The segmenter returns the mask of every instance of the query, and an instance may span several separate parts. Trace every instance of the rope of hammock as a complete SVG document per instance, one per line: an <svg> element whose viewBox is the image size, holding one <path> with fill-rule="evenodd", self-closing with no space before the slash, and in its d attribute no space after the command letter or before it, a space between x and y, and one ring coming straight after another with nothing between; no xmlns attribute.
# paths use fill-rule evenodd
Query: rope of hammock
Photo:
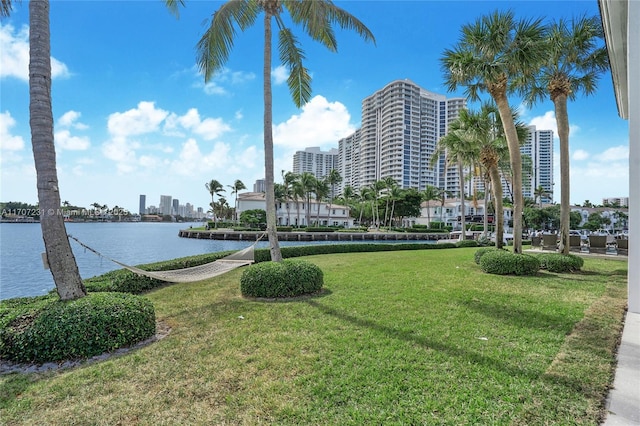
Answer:
<svg viewBox="0 0 640 426"><path fill-rule="evenodd" d="M88 246L72 235L67 235L84 248L94 253L100 257L108 260L134 273L163 281L175 283L182 283L195 282L216 277L239 267L248 265L254 263L254 249L256 244L265 236L264 232L252 245L244 249L209 263L192 267L174 270L160 271L148 271L132 266L123 263L109 257Z"/></svg>

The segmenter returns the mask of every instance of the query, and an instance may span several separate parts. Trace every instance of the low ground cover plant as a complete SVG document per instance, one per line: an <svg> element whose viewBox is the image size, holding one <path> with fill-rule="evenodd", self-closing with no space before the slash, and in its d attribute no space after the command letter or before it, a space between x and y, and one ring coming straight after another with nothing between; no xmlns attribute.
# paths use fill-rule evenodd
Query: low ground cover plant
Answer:
<svg viewBox="0 0 640 426"><path fill-rule="evenodd" d="M61 301L54 295L38 298L35 303L26 299L9 302L3 308L2 325L0 329L0 358L23 363L28 362L39 363L86 358L140 342L154 335L156 324L154 307L148 299L138 296L120 293L93 293L82 298L71 301Z"/></svg>

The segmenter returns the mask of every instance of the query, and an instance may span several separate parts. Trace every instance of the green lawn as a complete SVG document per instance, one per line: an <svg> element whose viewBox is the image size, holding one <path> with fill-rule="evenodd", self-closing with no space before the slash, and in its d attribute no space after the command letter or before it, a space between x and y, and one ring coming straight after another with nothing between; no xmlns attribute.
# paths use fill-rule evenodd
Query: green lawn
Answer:
<svg viewBox="0 0 640 426"><path fill-rule="evenodd" d="M157 318L172 327L168 337L126 355L64 371L0 376L0 422L4 424L195 424L416 425L420 424L475 425L598 424L602 417L606 392L612 380L615 348L620 335L626 299L626 262L587 259L581 274L540 273L537 277L506 277L483 274L473 260L474 248L462 249L361 253L307 257L325 271L325 293L321 296L285 302L246 301L239 294L240 269L203 283L171 285L147 294L156 307Z"/></svg>

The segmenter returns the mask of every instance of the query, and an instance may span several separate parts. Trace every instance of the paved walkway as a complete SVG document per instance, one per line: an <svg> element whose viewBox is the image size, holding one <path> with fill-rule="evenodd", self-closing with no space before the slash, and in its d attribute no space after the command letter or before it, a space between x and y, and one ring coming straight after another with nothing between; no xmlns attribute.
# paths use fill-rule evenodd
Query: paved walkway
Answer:
<svg viewBox="0 0 640 426"><path fill-rule="evenodd" d="M613 386L607 400L607 415L602 426L625 426L640 425L640 313L627 313L624 326L622 338L617 357L618 361Z"/></svg>

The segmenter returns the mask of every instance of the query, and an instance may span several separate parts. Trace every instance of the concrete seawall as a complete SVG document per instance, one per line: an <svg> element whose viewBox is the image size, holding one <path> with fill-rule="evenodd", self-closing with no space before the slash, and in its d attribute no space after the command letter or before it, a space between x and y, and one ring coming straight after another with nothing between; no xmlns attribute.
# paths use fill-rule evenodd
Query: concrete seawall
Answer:
<svg viewBox="0 0 640 426"><path fill-rule="evenodd" d="M360 233L338 232L278 232L278 239L281 241L434 241L451 238L447 233L390 233L374 232ZM246 231L214 230L208 231L187 229L179 231L179 237L188 238L221 240L242 241L255 241L263 235L263 231Z"/></svg>

